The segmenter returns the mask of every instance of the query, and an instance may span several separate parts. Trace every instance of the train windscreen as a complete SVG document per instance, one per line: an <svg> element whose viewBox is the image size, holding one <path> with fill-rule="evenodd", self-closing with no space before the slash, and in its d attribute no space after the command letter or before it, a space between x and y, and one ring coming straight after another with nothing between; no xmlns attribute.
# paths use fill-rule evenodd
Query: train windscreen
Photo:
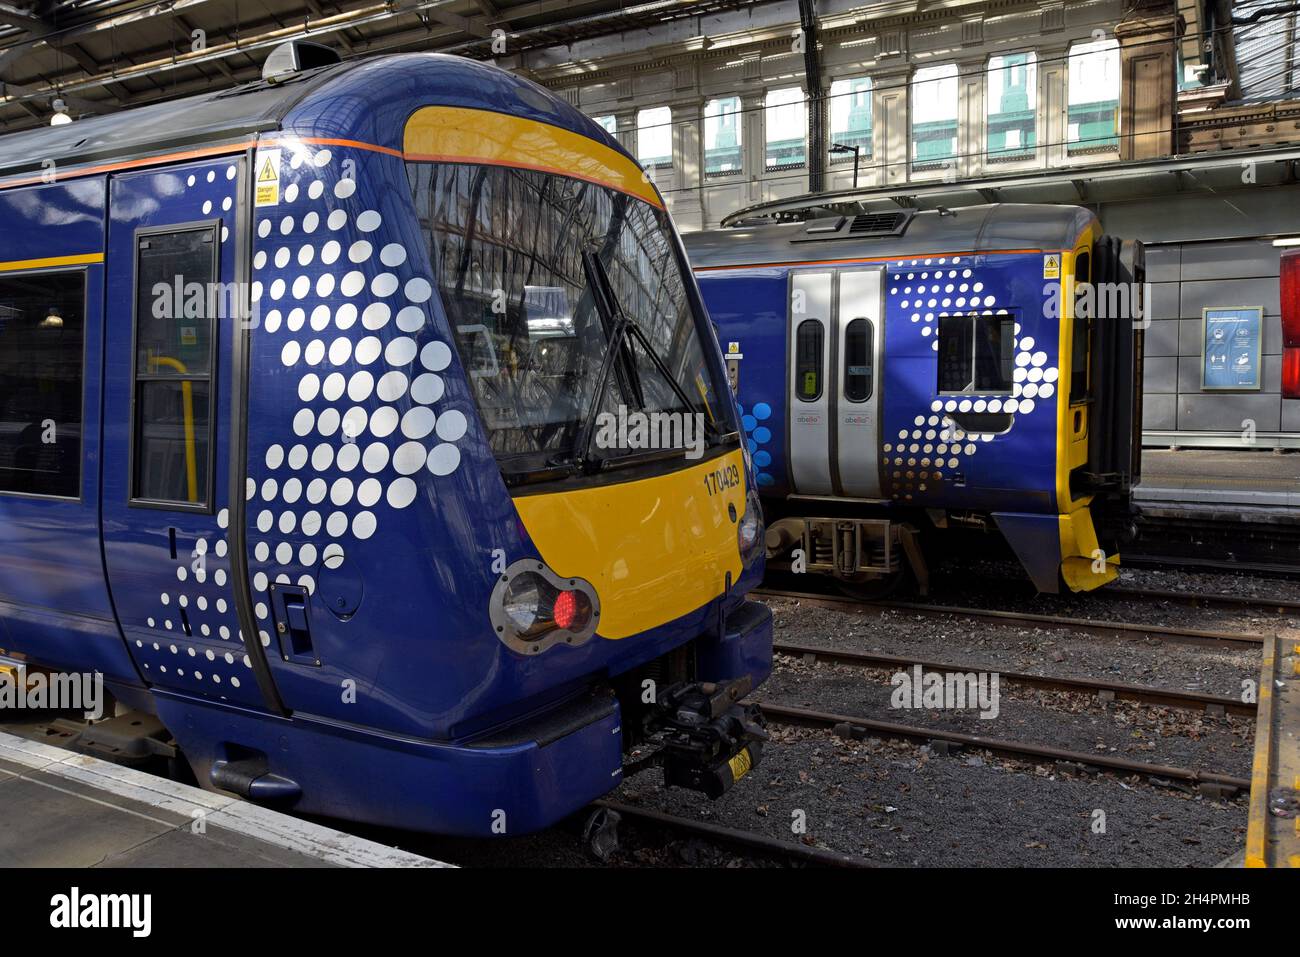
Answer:
<svg viewBox="0 0 1300 957"><path fill-rule="evenodd" d="M433 275L492 447L508 480L546 475L557 468L609 467L642 458L646 448L637 442L609 441L606 426L648 419L653 412L687 416L713 440L735 429L725 388L719 388L705 354L666 214L641 200L594 183L531 170L489 165L413 163L408 164L418 214L429 238Z"/></svg>

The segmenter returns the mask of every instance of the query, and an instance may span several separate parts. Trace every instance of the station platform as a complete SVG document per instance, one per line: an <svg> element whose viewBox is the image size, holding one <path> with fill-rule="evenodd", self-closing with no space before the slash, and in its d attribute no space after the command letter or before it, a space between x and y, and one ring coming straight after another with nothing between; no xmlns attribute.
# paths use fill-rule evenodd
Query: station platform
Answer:
<svg viewBox="0 0 1300 957"><path fill-rule="evenodd" d="M1138 503L1173 503L1208 506L1236 506L1270 509L1295 509L1300 516L1300 452L1276 453L1270 450L1193 449L1171 450L1146 448L1142 452L1142 483L1134 490Z"/></svg>
<svg viewBox="0 0 1300 957"><path fill-rule="evenodd" d="M346 867L423 868L449 865L324 827L229 796L213 793L0 731L0 849L0 867L167 867L243 868L256 867Z"/></svg>

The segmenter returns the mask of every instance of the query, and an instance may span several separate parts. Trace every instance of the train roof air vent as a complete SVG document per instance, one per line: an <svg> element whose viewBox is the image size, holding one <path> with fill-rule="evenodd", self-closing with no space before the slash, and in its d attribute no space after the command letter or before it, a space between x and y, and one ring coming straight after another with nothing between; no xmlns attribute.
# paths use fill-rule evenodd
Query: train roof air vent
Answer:
<svg viewBox="0 0 1300 957"><path fill-rule="evenodd" d="M330 47L313 42L297 40L285 42L274 48L263 65L262 76L263 81L273 82L287 76L342 62L339 54Z"/></svg>
<svg viewBox="0 0 1300 957"><path fill-rule="evenodd" d="M904 212L879 214L862 214L855 216L849 228L849 233L856 236L871 235L899 235L910 216Z"/></svg>
<svg viewBox="0 0 1300 957"><path fill-rule="evenodd" d="M822 217L807 222L804 228L790 238L793 243L819 240L866 239L881 237L895 237L903 235L914 215L914 210L856 214L850 219L845 216Z"/></svg>

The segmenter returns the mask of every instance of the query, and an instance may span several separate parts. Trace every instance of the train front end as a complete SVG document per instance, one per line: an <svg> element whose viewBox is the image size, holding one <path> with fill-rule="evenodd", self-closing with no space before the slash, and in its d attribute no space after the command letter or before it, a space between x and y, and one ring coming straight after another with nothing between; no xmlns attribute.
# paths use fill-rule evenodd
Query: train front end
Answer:
<svg viewBox="0 0 1300 957"><path fill-rule="evenodd" d="M623 148L582 114L529 82L461 58L424 55L383 59L347 69L309 94L253 159L267 201L254 203L252 266L261 319L251 334L246 501L231 505L232 551L246 556L258 641L248 658L260 681L243 683L238 702L159 701L199 776L254 797L282 793L301 811L473 837L522 834L550 825L620 785L631 748L662 766L667 783L719 796L759 761L764 736L757 712L742 700L771 671L771 612L744 596L762 578L764 531L755 480L718 346L661 195Z"/></svg>

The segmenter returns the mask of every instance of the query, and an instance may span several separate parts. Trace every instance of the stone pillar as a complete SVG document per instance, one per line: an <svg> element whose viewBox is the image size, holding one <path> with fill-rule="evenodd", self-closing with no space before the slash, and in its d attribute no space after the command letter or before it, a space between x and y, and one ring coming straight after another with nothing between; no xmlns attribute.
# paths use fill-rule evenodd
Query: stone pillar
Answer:
<svg viewBox="0 0 1300 957"><path fill-rule="evenodd" d="M1177 79L1176 48L1186 26L1182 17L1168 12L1172 5L1168 3L1142 3L1130 17L1117 25L1115 33L1120 43L1121 85L1119 128L1120 132L1120 159L1125 160L1154 159L1169 156L1176 152Z"/></svg>
<svg viewBox="0 0 1300 957"><path fill-rule="evenodd" d="M615 111L616 129L615 137L624 148L635 157L637 154L636 109L626 109L621 106Z"/></svg>
<svg viewBox="0 0 1300 957"><path fill-rule="evenodd" d="M676 173L673 203L673 216L681 229L699 229L703 226L704 210L702 192L703 182L702 144L703 140L703 100L698 98L676 100L670 104L673 117L673 162Z"/></svg>
<svg viewBox="0 0 1300 957"><path fill-rule="evenodd" d="M1068 131L1068 44L1038 47L1037 127L1039 147L1036 152L1038 165L1051 168L1060 168L1068 163L1068 146L1066 142Z"/></svg>
<svg viewBox="0 0 1300 957"><path fill-rule="evenodd" d="M874 74L872 91L873 103L873 160L878 172L876 184L882 186L900 185L908 181L910 166L910 138L908 118L910 67L891 72Z"/></svg>
<svg viewBox="0 0 1300 957"><path fill-rule="evenodd" d="M765 200L763 182L766 174L766 145L764 127L765 90L758 87L744 90L740 94L743 124L742 150L744 173L744 178L747 184L744 204L749 205Z"/></svg>
<svg viewBox="0 0 1300 957"><path fill-rule="evenodd" d="M955 173L961 178L976 178L984 168L986 143L985 104L987 78L987 57L958 59L958 91L959 99Z"/></svg>

